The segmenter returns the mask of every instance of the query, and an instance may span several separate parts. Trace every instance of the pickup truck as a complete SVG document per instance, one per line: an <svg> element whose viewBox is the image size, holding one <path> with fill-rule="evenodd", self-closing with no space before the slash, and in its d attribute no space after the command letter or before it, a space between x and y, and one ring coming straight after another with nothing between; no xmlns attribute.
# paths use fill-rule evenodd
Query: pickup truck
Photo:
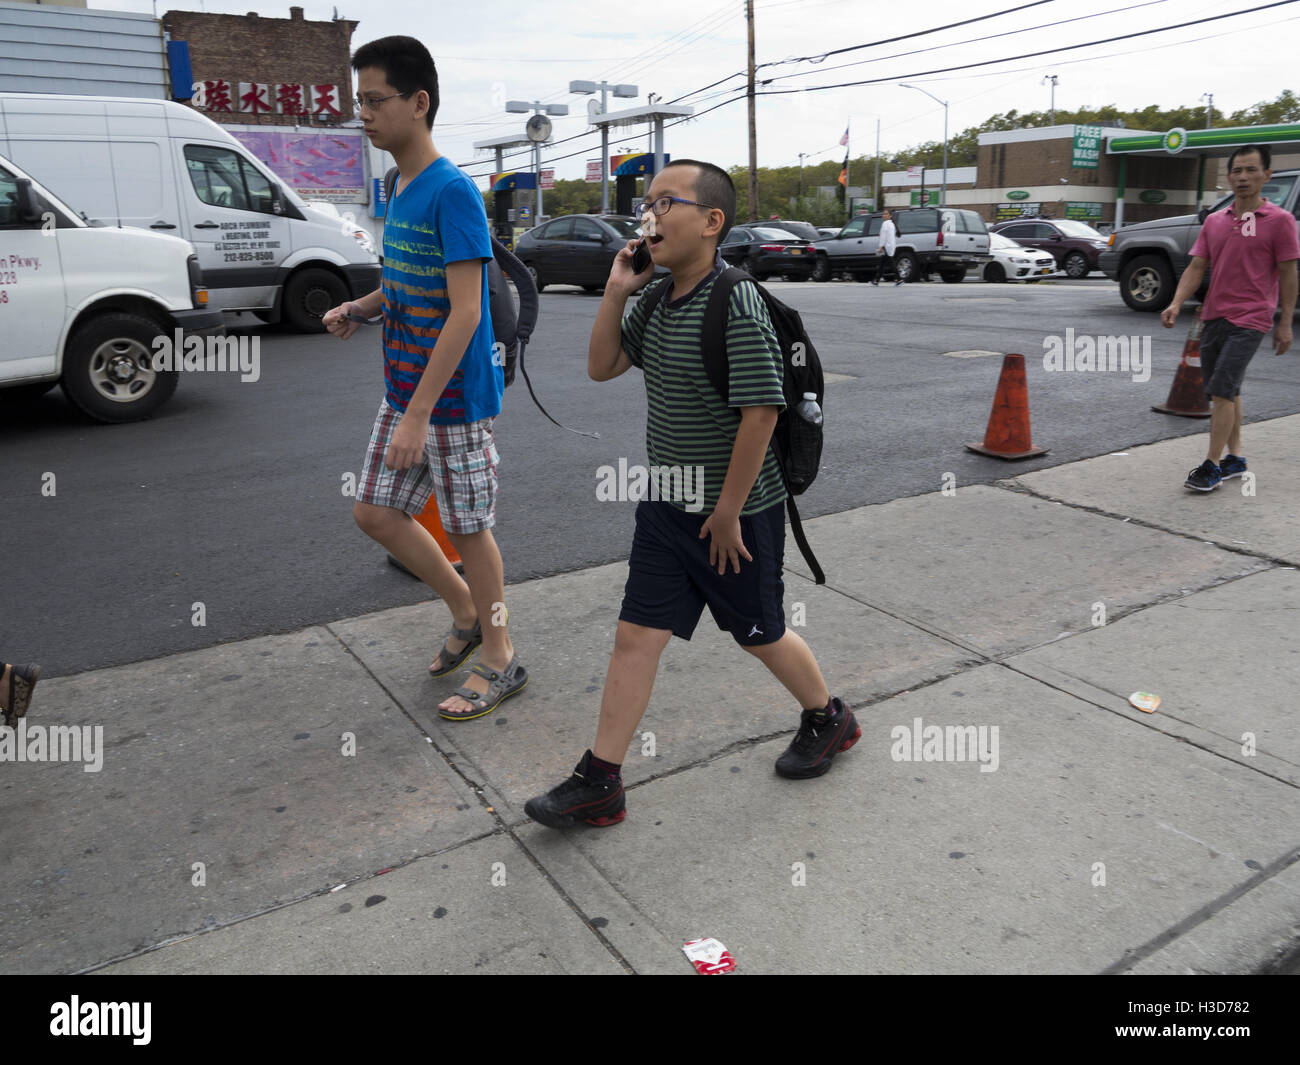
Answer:
<svg viewBox="0 0 1300 1065"><path fill-rule="evenodd" d="M224 335L221 311L206 307L207 293L194 248L187 240L146 230L90 225L60 199L9 160L0 156L0 385L1 395L10 402L38 396L59 383L71 403L100 422L125 422L148 416L170 397L177 387L178 371L156 366L157 337Z"/></svg>
<svg viewBox="0 0 1300 1065"><path fill-rule="evenodd" d="M922 207L900 209L892 212L898 233L894 265L898 280L910 282L925 278L937 271L946 283L961 283L969 267L985 264L990 260L990 237L985 223L975 211L953 208ZM817 240L813 245L816 255L812 275L813 281L828 281L837 274L845 274L864 281L873 277L880 261L879 238L883 215L876 213L855 217L834 237Z"/></svg>
<svg viewBox="0 0 1300 1065"><path fill-rule="evenodd" d="M1119 281L1123 301L1133 310L1159 312L1171 302L1180 277L1191 261L1190 254L1206 216L1230 206L1235 197L1228 195L1209 208L1204 208L1197 214L1158 219L1124 227L1111 235L1109 247L1100 254L1099 267L1108 278ZM1300 170L1277 171L1263 188L1263 196L1274 204L1292 212L1300 220ZM1208 289L1210 272L1207 268L1205 279L1197 298L1202 298Z"/></svg>

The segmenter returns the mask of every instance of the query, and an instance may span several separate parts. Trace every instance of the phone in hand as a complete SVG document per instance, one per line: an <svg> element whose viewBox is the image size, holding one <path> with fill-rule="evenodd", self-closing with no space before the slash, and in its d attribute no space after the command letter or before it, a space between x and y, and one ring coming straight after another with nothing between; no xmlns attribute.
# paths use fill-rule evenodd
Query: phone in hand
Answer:
<svg viewBox="0 0 1300 1065"><path fill-rule="evenodd" d="M633 250L632 261L632 269L634 274L639 275L652 266L652 260L646 241L643 237Z"/></svg>
<svg viewBox="0 0 1300 1065"><path fill-rule="evenodd" d="M377 324L383 320L382 314L369 318L353 313L348 313L343 317L347 320L364 324Z"/></svg>

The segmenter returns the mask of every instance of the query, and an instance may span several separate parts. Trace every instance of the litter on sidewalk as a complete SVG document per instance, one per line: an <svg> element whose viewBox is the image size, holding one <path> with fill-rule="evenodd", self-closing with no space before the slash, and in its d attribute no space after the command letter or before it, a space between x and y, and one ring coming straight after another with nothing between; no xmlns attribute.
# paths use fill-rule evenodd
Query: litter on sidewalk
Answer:
<svg viewBox="0 0 1300 1065"><path fill-rule="evenodd" d="M682 949L696 969L698 973L706 975L725 973L736 970L736 962L733 956L720 942L713 938L704 938L693 941L688 941Z"/></svg>
<svg viewBox="0 0 1300 1065"><path fill-rule="evenodd" d="M1140 691L1132 694L1129 699L1130 704L1138 709L1148 713L1154 713L1160 704L1161 700L1159 695Z"/></svg>

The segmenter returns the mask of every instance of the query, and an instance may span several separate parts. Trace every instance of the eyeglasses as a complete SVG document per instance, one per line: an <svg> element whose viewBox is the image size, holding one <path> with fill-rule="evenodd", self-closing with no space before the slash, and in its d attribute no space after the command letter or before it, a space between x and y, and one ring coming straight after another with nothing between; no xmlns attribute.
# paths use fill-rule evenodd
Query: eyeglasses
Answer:
<svg viewBox="0 0 1300 1065"><path fill-rule="evenodd" d="M643 214L648 211L652 211L654 215L659 216L666 214L674 203L704 207L710 209L721 209L710 205L672 196L665 196L643 203L640 208L638 214Z"/></svg>
<svg viewBox="0 0 1300 1065"><path fill-rule="evenodd" d="M406 97L412 94L413 90L411 91L393 94L385 97L369 97L367 98L359 96L355 97L354 102L358 111L364 108L368 108L373 112L378 112L383 102L398 97Z"/></svg>

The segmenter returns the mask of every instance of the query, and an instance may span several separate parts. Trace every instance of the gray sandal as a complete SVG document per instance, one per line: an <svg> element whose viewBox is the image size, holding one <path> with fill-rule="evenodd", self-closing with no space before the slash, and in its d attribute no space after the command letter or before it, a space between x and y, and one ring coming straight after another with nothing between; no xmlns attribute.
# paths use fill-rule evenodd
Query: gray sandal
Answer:
<svg viewBox="0 0 1300 1065"><path fill-rule="evenodd" d="M447 639L452 638L469 641L461 652L451 652L445 642L433 664L428 668L432 677L442 677L454 671L461 666L482 643L481 621L477 621L472 629L464 630L453 626Z"/></svg>
<svg viewBox="0 0 1300 1065"><path fill-rule="evenodd" d="M453 694L472 704L468 710L462 711L439 710L439 716L447 720L469 720L484 716L492 711L506 699L522 690L527 684L528 674L515 655L504 671L498 671L479 663L469 671L486 679L489 685L486 692L481 693L462 685Z"/></svg>

